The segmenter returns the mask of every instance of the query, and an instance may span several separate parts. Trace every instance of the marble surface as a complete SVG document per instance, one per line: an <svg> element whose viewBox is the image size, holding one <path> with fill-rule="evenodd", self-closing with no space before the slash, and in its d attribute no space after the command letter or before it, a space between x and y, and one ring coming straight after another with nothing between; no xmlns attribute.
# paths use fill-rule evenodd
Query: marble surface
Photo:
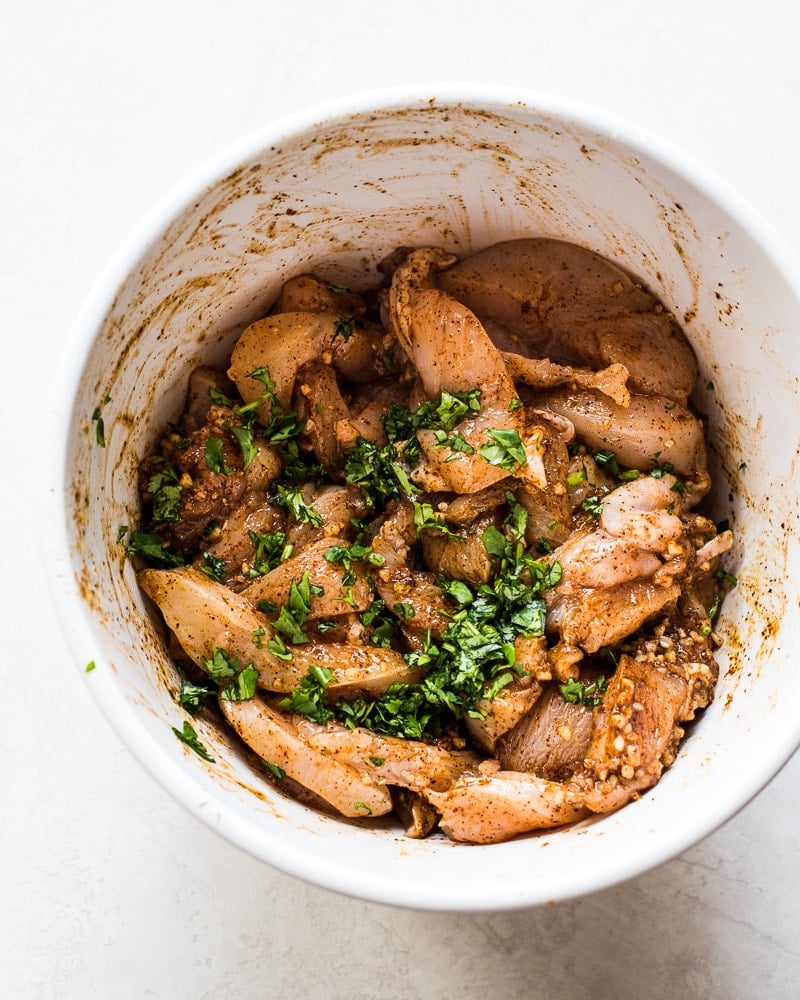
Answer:
<svg viewBox="0 0 800 1000"><path fill-rule="evenodd" d="M396 910L339 897L276 873L228 845L175 805L139 767L97 711L60 637L46 588L47 560L38 554L36 437L48 434L48 385L55 353L103 263L150 205L191 168L254 127L309 104L370 87L446 78L522 85L593 102L657 130L726 176L794 245L800 245L797 15L791 2L590 0L380 4L375 2L299 3L142 0L136 4L9 2L0 2L0 180L4 218L0 238L0 300L3 314L0 410L4 432L2 581L3 676L7 709L0 730L0 997L40 1000L79 998L480 998L792 998L800 995L799 756L735 819L684 855L626 884L573 902L521 912L454 916Z"/></svg>

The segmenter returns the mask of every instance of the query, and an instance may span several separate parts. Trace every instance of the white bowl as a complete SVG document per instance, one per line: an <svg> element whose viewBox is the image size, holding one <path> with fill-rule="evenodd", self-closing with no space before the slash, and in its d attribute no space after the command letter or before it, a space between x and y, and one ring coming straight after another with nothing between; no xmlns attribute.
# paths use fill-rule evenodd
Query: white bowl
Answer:
<svg viewBox="0 0 800 1000"><path fill-rule="evenodd" d="M518 907L580 895L623 880L675 855L724 822L765 785L800 743L800 681L795 646L800 630L798 499L800 272L785 246L725 184L654 136L603 113L548 96L485 87L439 86L365 96L283 120L252 136L181 185L152 213L119 253L100 283L70 340L59 377L47 556L63 628L79 668L96 661L85 682L119 734L149 771L201 820L253 855L297 877L362 898L413 907L468 911ZM363 287L375 277L374 263L397 245L441 245L460 255L503 238L542 234L572 240L613 258L641 278L680 318L699 356L701 376L695 403L709 417L714 517L729 517L737 539L729 563L739 582L724 604L718 694L681 747L677 761L652 791L612 816L494 846L458 846L438 836L414 842L388 826L353 825L309 810L261 782L219 730L192 720L217 764L206 764L172 735L187 717L174 701L175 673L145 608L116 529L137 523L136 467L165 424L179 412L189 370L200 361L222 363L243 326L262 314L290 274L315 270L337 282ZM92 413L101 406L107 446L97 445Z"/></svg>

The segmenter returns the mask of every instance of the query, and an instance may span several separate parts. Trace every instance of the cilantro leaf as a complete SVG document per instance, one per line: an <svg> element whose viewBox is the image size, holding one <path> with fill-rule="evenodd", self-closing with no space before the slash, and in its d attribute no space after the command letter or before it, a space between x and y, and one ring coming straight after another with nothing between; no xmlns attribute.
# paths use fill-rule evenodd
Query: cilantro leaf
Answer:
<svg viewBox="0 0 800 1000"><path fill-rule="evenodd" d="M512 472L526 462L525 448L518 432L513 429L489 429L486 434L491 440L478 449L478 453L488 462L493 465Z"/></svg>
<svg viewBox="0 0 800 1000"><path fill-rule="evenodd" d="M247 470L254 458L258 455L259 451L258 447L254 444L252 428L245 426L230 426L229 429L238 442L242 454L243 466L243 470Z"/></svg>
<svg viewBox="0 0 800 1000"><path fill-rule="evenodd" d="M607 687L607 683L605 677L601 675L594 681L587 683L575 679L571 679L565 683L560 685L561 694L565 701L575 704L580 703L588 707L594 707L600 705Z"/></svg>
<svg viewBox="0 0 800 1000"><path fill-rule="evenodd" d="M154 521L178 521L182 491L177 470L170 463L164 462L159 471L150 476L145 489L146 494L150 495L152 504L152 516Z"/></svg>
<svg viewBox="0 0 800 1000"><path fill-rule="evenodd" d="M322 518L303 498L301 489L279 485L272 499L278 505L297 521L308 524L313 527L321 527L323 522Z"/></svg>
<svg viewBox="0 0 800 1000"><path fill-rule="evenodd" d="M224 444L221 439L214 437L208 437L205 448L205 464L209 470L217 474L229 475L233 470L225 462L223 454L223 448Z"/></svg>
<svg viewBox="0 0 800 1000"><path fill-rule="evenodd" d="M196 732L189 722L185 720L181 731L172 726L172 731L179 740L191 749L204 760L211 763L216 762L199 739Z"/></svg>
<svg viewBox="0 0 800 1000"><path fill-rule="evenodd" d="M164 546L164 541L159 534L134 530L127 533L127 550L130 555L139 554L151 562L167 567L184 565L185 561L180 555L169 552Z"/></svg>
<svg viewBox="0 0 800 1000"><path fill-rule="evenodd" d="M280 701L280 707L286 710L303 716L317 723L325 724L333 717L334 713L326 704L326 688L334 678L332 670L318 665L311 665L306 674L301 680L299 686Z"/></svg>
<svg viewBox="0 0 800 1000"><path fill-rule="evenodd" d="M259 675L258 671L251 665L247 666L236 675L220 692L221 699L235 702L249 700L255 696Z"/></svg>

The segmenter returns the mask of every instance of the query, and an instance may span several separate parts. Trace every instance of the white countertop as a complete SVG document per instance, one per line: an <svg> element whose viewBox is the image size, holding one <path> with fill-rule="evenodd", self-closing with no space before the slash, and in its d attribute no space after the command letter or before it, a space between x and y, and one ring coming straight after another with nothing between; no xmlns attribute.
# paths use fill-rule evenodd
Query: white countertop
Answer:
<svg viewBox="0 0 800 1000"><path fill-rule="evenodd" d="M739 816L686 854L624 885L572 902L522 912L461 916L401 911L335 896L271 870L230 846L177 806L136 763L99 713L60 637L37 548L36 436L48 434L47 389L55 354L106 259L150 205L189 170L248 131L307 105L367 88L434 79L485 81L551 91L603 106L660 132L727 177L789 241L800 247L800 72L796 7L791 2L587 0L383 4L379 2L300 3L144 0L134 4L43 1L0 5L0 175L3 211L0 282L5 350L0 401L4 432L2 578L3 671L8 706L0 726L0 998L51 998L465 998L767 998L800 997L800 811L800 755Z"/></svg>

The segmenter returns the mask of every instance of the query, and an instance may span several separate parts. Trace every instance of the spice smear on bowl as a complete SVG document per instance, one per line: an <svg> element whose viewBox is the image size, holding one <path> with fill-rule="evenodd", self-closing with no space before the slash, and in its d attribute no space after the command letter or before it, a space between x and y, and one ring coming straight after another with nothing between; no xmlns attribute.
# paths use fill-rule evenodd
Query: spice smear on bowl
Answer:
<svg viewBox="0 0 800 1000"><path fill-rule="evenodd" d="M190 713L216 710L264 764L264 778L306 801L354 819L395 813L411 837L438 830L458 841L488 843L618 809L652 786L673 760L686 723L712 699L716 677L714 620L733 578L719 566L732 534L697 511L710 486L703 425L688 400L699 373L686 335L654 296L613 263L569 242L524 238L491 246L461 261L437 248L397 251L382 263L383 285L360 295L307 274L288 280L269 314L242 332L225 373L202 367L191 373L185 410L141 467L142 527L125 535L128 551L146 562L137 579L163 615L182 676L180 701Z"/></svg>

